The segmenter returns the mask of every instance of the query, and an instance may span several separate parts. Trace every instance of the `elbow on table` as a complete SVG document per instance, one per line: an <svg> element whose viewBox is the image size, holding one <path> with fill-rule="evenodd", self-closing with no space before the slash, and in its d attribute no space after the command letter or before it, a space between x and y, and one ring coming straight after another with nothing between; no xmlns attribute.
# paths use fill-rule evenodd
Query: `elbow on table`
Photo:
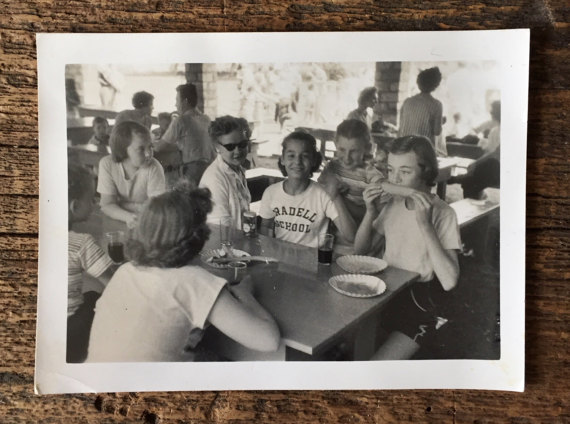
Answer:
<svg viewBox="0 0 570 424"><path fill-rule="evenodd" d="M255 349L262 352L274 352L278 350L281 342L281 337L280 332L275 322L267 323L267 329L257 338Z"/></svg>

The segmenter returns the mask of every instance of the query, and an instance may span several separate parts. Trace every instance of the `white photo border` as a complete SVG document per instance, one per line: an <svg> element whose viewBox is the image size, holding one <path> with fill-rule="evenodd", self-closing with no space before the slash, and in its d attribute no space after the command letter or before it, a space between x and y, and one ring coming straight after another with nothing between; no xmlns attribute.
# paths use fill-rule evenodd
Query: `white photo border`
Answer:
<svg viewBox="0 0 570 424"><path fill-rule="evenodd" d="M352 389L482 389L524 391L525 221L526 157L529 51L530 30L521 29L488 31L408 32L259 33L143 34L37 34L39 110L40 198L39 271L35 391L42 393L207 390ZM67 247L68 233L66 193L67 181L65 74L65 64L122 63L126 64L175 63L368 62L418 61L495 61L501 65L501 152L501 223L500 268L501 360L429 360L345 362L123 363L88 364L69 364L65 363L67 294Z"/></svg>

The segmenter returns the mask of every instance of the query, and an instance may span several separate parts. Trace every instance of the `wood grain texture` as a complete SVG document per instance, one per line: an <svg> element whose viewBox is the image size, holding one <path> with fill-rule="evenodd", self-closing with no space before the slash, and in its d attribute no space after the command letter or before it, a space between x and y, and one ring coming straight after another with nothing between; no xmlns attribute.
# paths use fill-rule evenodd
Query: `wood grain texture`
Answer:
<svg viewBox="0 0 570 424"><path fill-rule="evenodd" d="M430 2L354 0L322 1L245 0L240 2L197 0L98 1L23 1L0 0L0 182L0 294L0 349L3 358L0 367L0 422L186 423L197 422L324 422L357 423L399 422L470 423L512 422L517 423L570 422L568 395L570 389L568 344L569 302L569 220L568 109L570 105L569 7L567 0L544 1L434 1ZM238 392L94 394L38 397L33 394L34 349L37 279L38 183L37 89L35 32L174 32L420 30L522 28L531 27L531 57L528 136L527 195L527 384L525 394L479 391L390 391Z"/></svg>

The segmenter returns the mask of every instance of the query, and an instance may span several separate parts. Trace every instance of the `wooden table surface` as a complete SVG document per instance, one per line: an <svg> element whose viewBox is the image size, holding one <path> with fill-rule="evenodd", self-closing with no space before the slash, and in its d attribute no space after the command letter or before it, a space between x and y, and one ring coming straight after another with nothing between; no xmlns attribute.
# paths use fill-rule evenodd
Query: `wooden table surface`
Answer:
<svg viewBox="0 0 570 424"><path fill-rule="evenodd" d="M526 423L569 423L570 368L568 364L569 270L568 109L570 105L569 10L567 0L488 1L470 2L445 1L417 2L409 0L377 2L361 0L316 1L255 1L237 2L211 1L177 2L108 0L95 3L73 1L46 2L1 0L0 31L0 179L0 255L1 321L0 421L8 423L23 422L105 423L310 422L376 423L381 422L486 423L503 422ZM154 32L257 31L334 31L489 29L517 28L531 27L531 46L527 181L526 392L520 393L451 390L435 391L294 391L89 394L39 397L33 394L33 381L37 270L38 198L37 80L34 33L39 32Z"/></svg>

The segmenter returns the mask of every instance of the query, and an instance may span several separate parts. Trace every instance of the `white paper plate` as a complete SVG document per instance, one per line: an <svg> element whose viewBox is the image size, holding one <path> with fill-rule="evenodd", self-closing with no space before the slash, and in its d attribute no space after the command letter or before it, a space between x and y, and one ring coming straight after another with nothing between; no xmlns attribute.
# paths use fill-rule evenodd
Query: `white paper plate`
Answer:
<svg viewBox="0 0 570 424"><path fill-rule="evenodd" d="M329 279L329 284L339 293L352 297L365 298L377 296L383 293L386 289L386 285L384 281L379 278L373 276L360 274L346 274L335 276Z"/></svg>
<svg viewBox="0 0 570 424"><path fill-rule="evenodd" d="M335 262L344 270L351 273L366 274L373 274L382 271L388 266L387 262L381 259L369 256L355 255L340 256Z"/></svg>
<svg viewBox="0 0 570 424"><path fill-rule="evenodd" d="M224 268L228 268L228 263L220 263L210 262L211 258L216 257L226 257L225 252L221 249L212 249L206 250L201 252L200 254L202 262L206 263L210 267L223 269ZM249 253L241 250L232 248L232 252L237 258L247 256L251 256Z"/></svg>

